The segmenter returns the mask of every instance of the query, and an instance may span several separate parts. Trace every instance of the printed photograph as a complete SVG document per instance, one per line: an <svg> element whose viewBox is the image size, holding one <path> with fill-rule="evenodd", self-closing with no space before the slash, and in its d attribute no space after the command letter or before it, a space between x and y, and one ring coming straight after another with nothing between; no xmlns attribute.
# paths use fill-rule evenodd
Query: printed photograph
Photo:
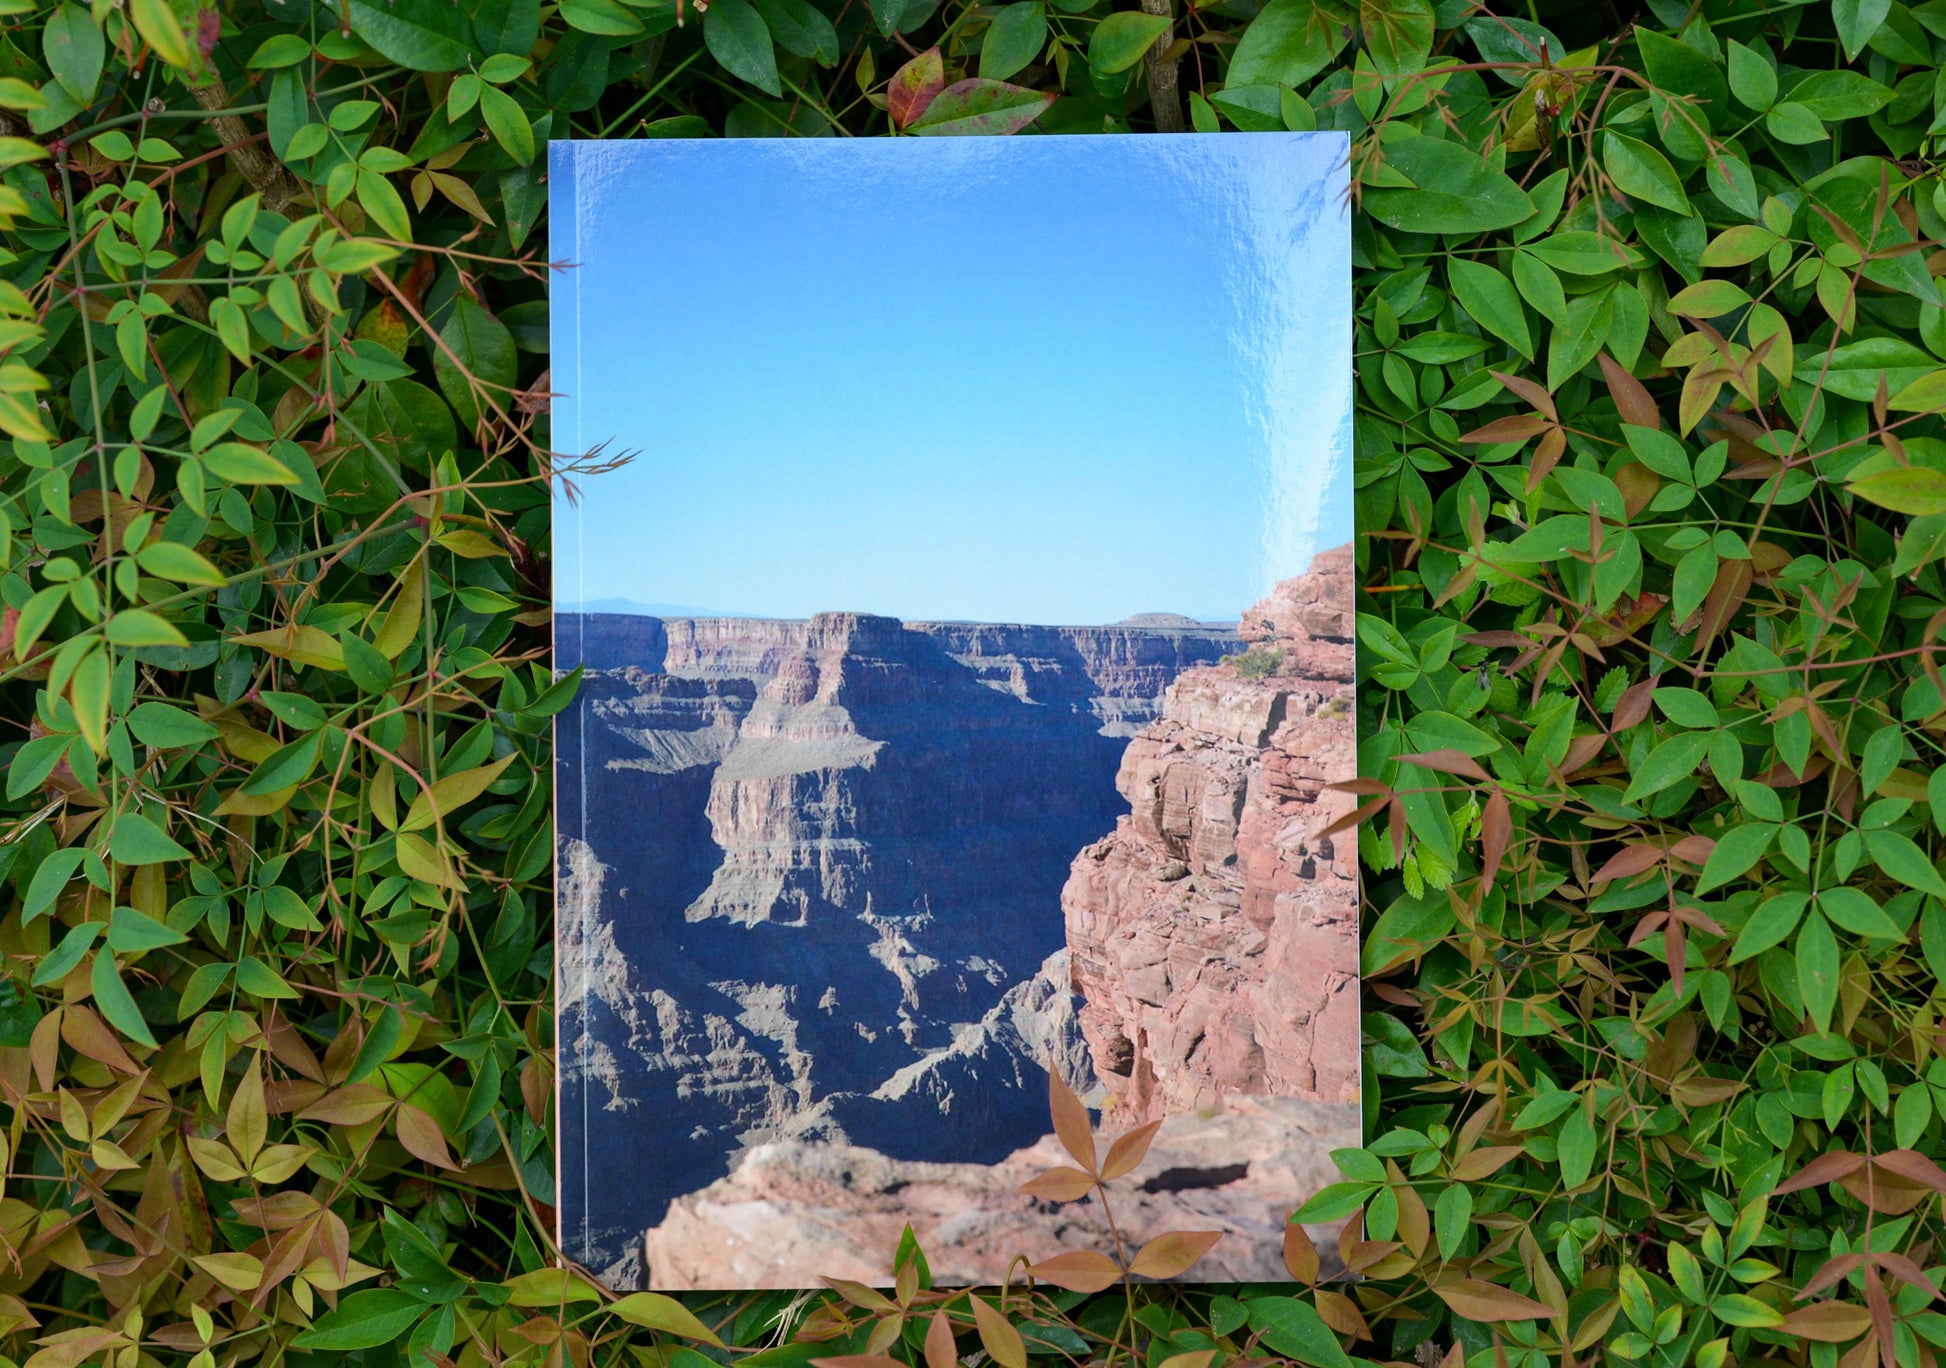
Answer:
<svg viewBox="0 0 1946 1368"><path fill-rule="evenodd" d="M1329 787L1356 774L1350 237L1343 133L1200 136L557 142L549 148L554 446L567 464L554 500L556 670L584 672L578 700L556 724L559 1230L565 1251L618 1290L816 1286L825 1275L885 1285L908 1225L941 1285L1000 1281L1012 1259L1116 1249L1100 1203L1022 1191L1070 1158L1050 1118L1050 1075L1082 1100L1103 1139L1159 1121L1139 1164L1109 1186L1120 1236L1221 1232L1187 1278L1280 1280L1289 1214L1337 1174L1328 1152L1359 1143L1358 905L1353 796Z"/></svg>

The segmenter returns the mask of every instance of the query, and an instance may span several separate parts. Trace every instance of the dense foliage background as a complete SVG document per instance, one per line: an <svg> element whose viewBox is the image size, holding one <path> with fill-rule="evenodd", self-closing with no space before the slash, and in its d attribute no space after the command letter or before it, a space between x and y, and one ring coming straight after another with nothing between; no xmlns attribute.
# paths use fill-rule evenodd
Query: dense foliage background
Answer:
<svg viewBox="0 0 1946 1368"><path fill-rule="evenodd" d="M4 744L0 1351L33 1367L268 1364L795 1364L822 1357L1139 1360L1179 1368L1270 1357L1501 1364L1932 1363L1946 1336L1939 1281L1946 1077L1942 623L1946 621L1946 317L1940 306L1946 0L1546 2L1496 16L1468 0L1238 0L1175 11L1163 0L573 0L3 1L0 115L0 577ZM910 1248L894 1294L613 1299L552 1262L548 725L574 689L548 669L545 141L564 137L1126 132L1344 129L1354 162L1369 1136L1306 1218L1354 1216L1340 1252L1364 1280L1325 1288L1166 1288L933 1294ZM1109 251L1142 289L1142 224ZM1287 1258L1308 1283L1316 1253L1294 1234ZM1173 345L1166 317L1130 347ZM602 458L561 453L557 479Z"/></svg>

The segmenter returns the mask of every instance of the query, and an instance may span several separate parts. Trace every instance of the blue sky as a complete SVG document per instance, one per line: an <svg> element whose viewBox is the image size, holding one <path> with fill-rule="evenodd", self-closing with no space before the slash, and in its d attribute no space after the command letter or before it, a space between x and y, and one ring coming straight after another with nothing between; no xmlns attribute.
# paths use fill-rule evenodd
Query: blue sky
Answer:
<svg viewBox="0 0 1946 1368"><path fill-rule="evenodd" d="M555 593L562 605L613 598L750 616L801 617L827 609L906 617L1081 625L1157 610L1228 621L1323 549L1351 540L1349 242L1342 133L1165 136L558 142L550 145L551 260L577 263L553 276L553 446L574 455L604 443L636 454L622 470L578 479L578 502L556 492Z"/></svg>

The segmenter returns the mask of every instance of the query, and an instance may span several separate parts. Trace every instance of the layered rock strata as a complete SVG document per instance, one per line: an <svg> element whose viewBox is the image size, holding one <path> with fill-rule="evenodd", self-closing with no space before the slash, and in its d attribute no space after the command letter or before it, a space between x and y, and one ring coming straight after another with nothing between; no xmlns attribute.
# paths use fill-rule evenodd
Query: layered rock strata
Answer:
<svg viewBox="0 0 1946 1368"><path fill-rule="evenodd" d="M992 1165L899 1161L861 1147L782 1140L754 1147L731 1175L675 1202L662 1222L647 1234L644 1253L661 1286L688 1289L801 1286L807 1272L881 1285L891 1282L891 1258L909 1221L940 1285L995 1282L1016 1255L1038 1260L1069 1250L1113 1251L1116 1240L1096 1199L1058 1205L1021 1194L1020 1185L1044 1170L1073 1162L1050 1135ZM1226 1234L1191 1274L1199 1281L1240 1282L1283 1280L1280 1231L1292 1210L1338 1175L1328 1153L1359 1142L1357 1107L1274 1098L1236 1098L1219 1111L1171 1116L1161 1127L1141 1165L1109 1187L1115 1223L1125 1241L1140 1242L1169 1230L1220 1230ZM1336 1274L1335 1226L1316 1226L1310 1232Z"/></svg>
<svg viewBox="0 0 1946 1368"><path fill-rule="evenodd" d="M1356 855L1352 832L1321 834L1354 807L1354 798L1324 788L1357 772L1353 681L1354 587L1351 549L1319 553L1305 575L1282 583L1240 622L1245 654L1179 675L1157 718L1128 745L1115 780L1132 811L1076 858L1062 897L1075 988L1087 1000L1080 1021L1118 1120L1142 1121L1253 1096L1353 1102L1359 1089L1358 918Z"/></svg>
<svg viewBox="0 0 1946 1368"><path fill-rule="evenodd" d="M557 728L562 1203L569 1252L622 1286L663 1276L640 1267L641 1232L660 1221L670 1201L723 1177L750 1148L781 1141L866 1147L894 1160L994 1163L1045 1131L1045 1066L1087 1085L1088 1058L1065 954L1059 898L1074 851L1112 827L1122 807L1112 780L1129 732L1155 718L1168 681L1237 648L1229 631L1173 623L1061 629L906 623L863 614L824 614L805 622L564 616L557 625L563 662L590 665L580 698Z"/></svg>

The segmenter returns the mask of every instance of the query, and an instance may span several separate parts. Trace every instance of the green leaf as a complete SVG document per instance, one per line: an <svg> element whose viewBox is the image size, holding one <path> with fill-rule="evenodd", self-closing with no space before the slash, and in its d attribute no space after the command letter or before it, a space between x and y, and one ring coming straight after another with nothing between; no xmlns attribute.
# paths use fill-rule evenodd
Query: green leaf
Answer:
<svg viewBox="0 0 1946 1368"><path fill-rule="evenodd" d="M1454 256L1448 263L1448 277L1455 297L1469 316L1485 330L1509 344L1524 357L1533 358L1533 346L1518 292L1506 276L1489 266Z"/></svg>
<svg viewBox="0 0 1946 1368"><path fill-rule="evenodd" d="M323 730L311 732L279 749L266 759L242 786L244 794L254 795L274 793L293 786L308 778L320 758Z"/></svg>
<svg viewBox="0 0 1946 1368"><path fill-rule="evenodd" d="M1730 958L1730 963L1735 964L1759 954L1788 939L1796 929L1810 900L1809 894L1793 891L1774 895L1758 907L1740 933Z"/></svg>
<svg viewBox="0 0 1946 1368"><path fill-rule="evenodd" d="M397 1288L377 1288L351 1292L343 1297L336 1308L327 1311L292 1341L295 1347L306 1350L340 1352L371 1348L401 1340L429 1307L405 1291Z"/></svg>
<svg viewBox="0 0 1946 1368"><path fill-rule="evenodd" d="M1310 1304L1296 1297L1281 1296L1245 1299L1250 1327L1269 1348L1300 1363L1326 1368L1352 1368L1352 1361L1344 1351L1336 1336Z"/></svg>
<svg viewBox="0 0 1946 1368"><path fill-rule="evenodd" d="M526 114L512 97L496 87L488 86L482 89L479 99L481 112L500 147L519 164L524 166L533 161L536 149L533 129Z"/></svg>
<svg viewBox="0 0 1946 1368"><path fill-rule="evenodd" d="M1559 1132L1557 1153L1563 1184L1571 1189L1586 1181L1592 1171L1596 1156L1597 1136L1593 1123L1588 1116L1585 1106L1577 1106L1568 1112Z"/></svg>
<svg viewBox="0 0 1946 1368"><path fill-rule="evenodd" d="M176 542L158 541L143 547L136 553L137 563L146 573L181 583L217 587L227 582L225 575L193 549Z"/></svg>
<svg viewBox="0 0 1946 1368"><path fill-rule="evenodd" d="M140 609L124 609L111 616L104 630L107 640L115 645L127 647L168 646L185 646L189 643L178 627L153 613Z"/></svg>
<svg viewBox="0 0 1946 1368"><path fill-rule="evenodd" d="M1360 0L1360 20L1368 54L1377 70L1387 76L1416 72L1424 65L1432 46L1435 30L1434 10L1427 0Z"/></svg>
<svg viewBox="0 0 1946 1368"><path fill-rule="evenodd" d="M161 750L199 745L216 738L221 734L215 726L175 705L157 701L147 701L137 706L126 718L136 740Z"/></svg>
<svg viewBox="0 0 1946 1368"><path fill-rule="evenodd" d="M1234 51L1226 82L1233 86L1265 85L1295 87L1302 86L1332 61L1348 41L1348 16L1334 5L1312 0L1268 0L1243 34Z"/></svg>
<svg viewBox="0 0 1946 1368"><path fill-rule="evenodd" d="M1510 177L1488 165L1479 154L1446 139L1409 135L1385 146L1385 164L1409 178L1415 189L1373 188L1364 193L1364 207L1371 216L1392 227L1412 232L1470 235L1515 225L1535 212L1531 200Z"/></svg>
<svg viewBox="0 0 1946 1368"><path fill-rule="evenodd" d="M1832 17L1848 61L1855 61L1886 20L1891 7L1891 0L1833 0Z"/></svg>
<svg viewBox="0 0 1946 1368"><path fill-rule="evenodd" d="M999 10L982 41L979 74L988 79L1005 80L1035 61L1047 43L1046 7L1038 0L1018 0Z"/></svg>
<svg viewBox="0 0 1946 1368"><path fill-rule="evenodd" d="M64 847L56 850L47 855L36 869L23 898L22 923L30 922L53 906L81 866L87 852L78 847Z"/></svg>
<svg viewBox="0 0 1946 1368"><path fill-rule="evenodd" d="M140 1009L122 979L112 953L103 951L96 955L91 975L91 985L95 1004L107 1022L128 1039L150 1049L159 1048Z"/></svg>
<svg viewBox="0 0 1946 1368"><path fill-rule="evenodd" d="M481 422L482 401L468 375L485 389L487 403L504 413L510 409L517 366L517 351L510 331L468 295L456 296L453 310L440 336L444 346L435 352L434 367L440 388L464 425L471 429Z"/></svg>
<svg viewBox="0 0 1946 1368"><path fill-rule="evenodd" d="M36 967L31 979L31 986L38 987L60 982L78 966L105 927L101 922L86 922L72 928Z"/></svg>
<svg viewBox="0 0 1946 1368"><path fill-rule="evenodd" d="M1098 71L1112 74L1127 70L1139 62L1146 51L1172 23L1167 15L1153 15L1139 11L1115 11L1103 18L1096 26L1089 42L1088 57L1090 65Z"/></svg>
<svg viewBox="0 0 1946 1368"><path fill-rule="evenodd" d="M385 235L398 242L412 242L411 222L403 199L387 178L378 172L361 167L355 173L355 184L358 201L374 223ZM504 101L511 101L505 94L489 87L485 93ZM483 94L482 104L487 103ZM529 134L531 152L531 130Z"/></svg>
<svg viewBox="0 0 1946 1368"><path fill-rule="evenodd" d="M1053 102L1056 96L1000 82L973 78L956 82L933 99L922 116L906 129L908 133L926 136L955 135L977 136L1010 134L1030 126Z"/></svg>
<svg viewBox="0 0 1946 1368"><path fill-rule="evenodd" d="M1859 72L1841 69L1811 71L1787 91L1788 98L1820 119L1835 121L1864 117L1878 111L1894 99L1893 91Z"/></svg>
<svg viewBox="0 0 1946 1368"><path fill-rule="evenodd" d="M1680 178L1663 154L1646 143L1609 130L1603 133L1602 154L1604 166L1617 188L1632 197L1675 212L1686 214L1691 211Z"/></svg>
<svg viewBox="0 0 1946 1368"><path fill-rule="evenodd" d="M235 972L238 988L254 997L266 1000L285 1000L297 998L298 994L283 978L267 965L253 956L245 956L237 963Z"/></svg>
<svg viewBox="0 0 1946 1368"><path fill-rule="evenodd" d="M466 68L472 57L474 39L465 9L446 0L347 0L352 32L390 61L416 71L445 72Z"/></svg>
<svg viewBox="0 0 1946 1368"><path fill-rule="evenodd" d="M1776 99L1777 79L1773 66L1757 51L1731 38L1727 43L1729 87L1738 100L1753 111L1766 111Z"/></svg>
<svg viewBox="0 0 1946 1368"><path fill-rule="evenodd" d="M1863 835L1865 845L1874 860L1885 873L1909 887L1946 900L1946 880L1942 879L1930 858L1908 837L1890 829L1866 830Z"/></svg>
<svg viewBox="0 0 1946 1368"><path fill-rule="evenodd" d="M1767 852L1777 833L1777 827L1771 824L1758 823L1735 827L1718 837L1716 845L1705 864L1695 889L1699 895L1724 885L1741 876Z"/></svg>
<svg viewBox="0 0 1946 1368"><path fill-rule="evenodd" d="M1802 105L1787 101L1773 106L1765 116L1765 126L1772 136L1787 144L1808 145L1824 141L1829 137L1822 121L1811 111Z"/></svg>
<svg viewBox="0 0 1946 1368"><path fill-rule="evenodd" d="M1895 512L1917 516L1926 516L1946 513L1946 473L1930 467L1911 466L1884 468L1847 480L1846 489L1868 502Z"/></svg>
<svg viewBox="0 0 1946 1368"><path fill-rule="evenodd" d="M189 858L190 852L170 837L148 817L136 812L126 811L114 817L108 853L117 862L124 865L139 866Z"/></svg>
<svg viewBox="0 0 1946 1368"><path fill-rule="evenodd" d="M1474 1203L1469 1189L1463 1183L1451 1183L1441 1193L1435 1204L1433 1212L1434 1227L1441 1258L1448 1260L1457 1257L1471 1223Z"/></svg>
<svg viewBox="0 0 1946 1368"><path fill-rule="evenodd" d="M1871 896L1859 888L1842 886L1819 891L1816 899L1819 910L1832 922L1855 935L1891 940L1903 939L1903 933Z"/></svg>
<svg viewBox="0 0 1946 1368"><path fill-rule="evenodd" d="M106 47L102 33L91 17L88 9L73 3L63 3L48 17L42 32L42 51L49 70L60 85L78 104L84 106L92 102L104 67Z"/></svg>
<svg viewBox="0 0 1946 1368"><path fill-rule="evenodd" d="M193 60L192 50L179 20L167 0L128 0L128 14L141 38L165 62L180 69L190 68Z"/></svg>
<svg viewBox="0 0 1946 1368"><path fill-rule="evenodd" d="M830 19L806 0L757 0L757 8L777 44L795 56L812 59L827 67L836 65L842 55L839 39Z"/></svg>
<svg viewBox="0 0 1946 1368"><path fill-rule="evenodd" d="M1814 909L1805 919L1797 937L1795 958L1798 989L1819 1034L1829 1033L1832 1014L1837 1000L1840 965L1836 938L1822 915Z"/></svg>
<svg viewBox="0 0 1946 1368"><path fill-rule="evenodd" d="M291 486L301 484L300 477L275 457L264 450L238 442L220 443L202 456L202 465L219 478L231 484Z"/></svg>
<svg viewBox="0 0 1946 1368"><path fill-rule="evenodd" d="M301 35L287 33L274 35L261 43L246 64L250 69L265 70L293 66L309 59L312 53L311 44Z"/></svg>
<svg viewBox="0 0 1946 1368"><path fill-rule="evenodd" d="M186 942L189 937L132 908L116 907L109 923L108 946L115 953L134 954L161 947Z"/></svg>
<svg viewBox="0 0 1946 1368"><path fill-rule="evenodd" d="M729 72L774 97L782 96L782 87L777 69L771 35L761 16L748 0L716 0L707 10L704 22L705 43L709 51Z"/></svg>

